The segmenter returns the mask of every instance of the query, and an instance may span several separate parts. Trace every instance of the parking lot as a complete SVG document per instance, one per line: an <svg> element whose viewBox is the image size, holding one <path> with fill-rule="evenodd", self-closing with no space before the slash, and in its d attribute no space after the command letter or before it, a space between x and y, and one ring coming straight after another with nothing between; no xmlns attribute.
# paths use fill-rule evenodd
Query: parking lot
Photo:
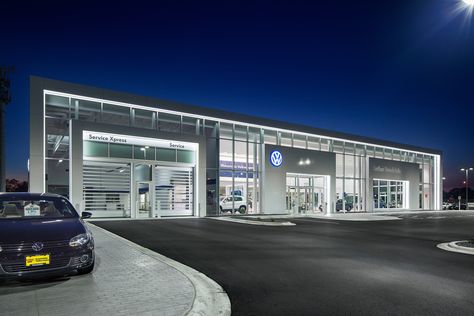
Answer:
<svg viewBox="0 0 474 316"><path fill-rule="evenodd" d="M396 221L356 222L305 218L292 220L297 226L277 227L259 226L204 219L154 220L142 221L96 221L95 224L204 273L220 284L229 295L232 305L232 313L236 315L318 314L333 315L405 315L409 314L452 315L474 315L474 256L445 252L435 247L440 242L472 238L474 234L474 217L455 213L439 216L432 216L427 213L424 218L413 214Z"/></svg>

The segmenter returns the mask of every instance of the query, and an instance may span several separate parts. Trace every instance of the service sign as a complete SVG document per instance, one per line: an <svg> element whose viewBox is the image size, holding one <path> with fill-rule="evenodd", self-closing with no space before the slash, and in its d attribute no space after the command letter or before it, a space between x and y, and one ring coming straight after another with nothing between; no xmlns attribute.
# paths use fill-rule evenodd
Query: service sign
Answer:
<svg viewBox="0 0 474 316"><path fill-rule="evenodd" d="M83 131L83 141L91 141L111 143L118 144L124 144L155 147L164 148L179 149L190 150L196 150L198 144L185 142L165 140L132 136L115 134L109 133L93 132L89 131Z"/></svg>
<svg viewBox="0 0 474 316"><path fill-rule="evenodd" d="M40 216L40 207L37 205L33 204L29 204L25 206L24 207L24 216Z"/></svg>

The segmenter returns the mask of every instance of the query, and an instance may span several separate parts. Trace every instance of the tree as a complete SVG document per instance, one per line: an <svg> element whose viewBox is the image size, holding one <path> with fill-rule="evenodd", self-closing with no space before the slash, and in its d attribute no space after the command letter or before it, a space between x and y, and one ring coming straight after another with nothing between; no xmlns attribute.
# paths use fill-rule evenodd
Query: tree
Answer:
<svg viewBox="0 0 474 316"><path fill-rule="evenodd" d="M6 179L6 192L28 192L28 182L26 181L20 181L16 179Z"/></svg>

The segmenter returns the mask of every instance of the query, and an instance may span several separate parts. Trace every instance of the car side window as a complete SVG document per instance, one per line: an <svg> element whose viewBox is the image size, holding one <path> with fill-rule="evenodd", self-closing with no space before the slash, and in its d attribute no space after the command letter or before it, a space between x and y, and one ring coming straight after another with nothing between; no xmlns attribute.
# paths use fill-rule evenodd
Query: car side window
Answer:
<svg viewBox="0 0 474 316"><path fill-rule="evenodd" d="M235 197L235 201L242 201L242 197Z"/></svg>

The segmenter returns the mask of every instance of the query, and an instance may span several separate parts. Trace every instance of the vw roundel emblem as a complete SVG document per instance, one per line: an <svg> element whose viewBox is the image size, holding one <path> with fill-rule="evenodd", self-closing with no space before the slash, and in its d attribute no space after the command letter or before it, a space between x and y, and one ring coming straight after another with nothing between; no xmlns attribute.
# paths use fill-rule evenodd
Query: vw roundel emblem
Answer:
<svg viewBox="0 0 474 316"><path fill-rule="evenodd" d="M270 157L270 163L275 167L280 167L283 161L283 157L280 151L276 150L275 150L271 152Z"/></svg>
<svg viewBox="0 0 474 316"><path fill-rule="evenodd" d="M44 244L40 242L36 242L32 244L32 249L35 251L41 251L43 249L44 245Z"/></svg>

